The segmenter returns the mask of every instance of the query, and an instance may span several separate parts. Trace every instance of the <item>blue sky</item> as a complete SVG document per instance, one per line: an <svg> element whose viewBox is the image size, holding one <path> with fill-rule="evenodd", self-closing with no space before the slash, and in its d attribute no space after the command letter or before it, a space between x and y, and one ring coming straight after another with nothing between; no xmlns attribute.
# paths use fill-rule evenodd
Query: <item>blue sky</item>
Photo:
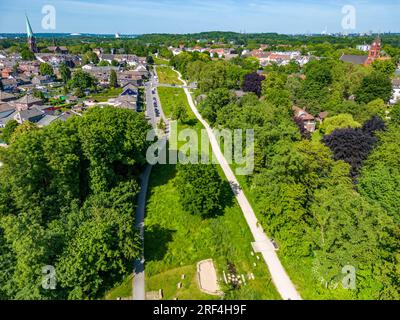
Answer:
<svg viewBox="0 0 400 320"><path fill-rule="evenodd" d="M342 9L343 5L353 5L356 10L356 27L355 32L366 32L370 30L377 32L400 32L400 0L343 0L334 1L330 0L291 0L287 1L273 0L187 0L181 1L173 0L17 0L0 0L0 33L13 32L25 32L24 15L26 11L30 19L33 30L37 33L48 32L42 29L41 23L43 16L41 12L44 5L53 5L56 9L56 32L105 33L139 34L144 33L188 33L213 30L230 31L294 33L319 33L327 28L328 32L338 32L343 31L341 24L343 18Z"/></svg>

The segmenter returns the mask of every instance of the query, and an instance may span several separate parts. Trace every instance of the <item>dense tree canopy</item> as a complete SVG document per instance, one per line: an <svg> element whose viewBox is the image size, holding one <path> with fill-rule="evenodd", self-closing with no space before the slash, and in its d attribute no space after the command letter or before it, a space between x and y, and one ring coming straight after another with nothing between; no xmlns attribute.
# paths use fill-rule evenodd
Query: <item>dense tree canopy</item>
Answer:
<svg viewBox="0 0 400 320"><path fill-rule="evenodd" d="M40 66L39 71L40 69L40 74L43 76L53 76L54 74L54 73L53 69L51 65L46 63L41 63Z"/></svg>
<svg viewBox="0 0 400 320"><path fill-rule="evenodd" d="M97 82L95 78L88 73L80 70L75 72L72 78L69 82L70 87L79 89L83 91L84 90L96 86Z"/></svg>
<svg viewBox="0 0 400 320"><path fill-rule="evenodd" d="M356 94L357 101L363 103L368 103L374 100L379 98L387 102L389 101L392 96L392 85L389 77L383 73L377 72L373 72L372 74L367 76L364 78L360 87L357 91Z"/></svg>
<svg viewBox="0 0 400 320"><path fill-rule="evenodd" d="M59 69L61 77L61 78L65 84L66 83L71 79L71 71L68 66L64 63L62 63L61 65L60 63Z"/></svg>
<svg viewBox="0 0 400 320"><path fill-rule="evenodd" d="M0 170L0 287L0 297L10 299L95 299L101 297L108 288L129 271L129 266L140 251L139 236L134 226L135 200L140 187L136 181L145 163L145 154L148 144L145 137L149 127L144 117L131 111L107 107L103 109L92 109L82 117L76 117L66 122L57 122L45 128L20 131L7 149L1 150L0 158L4 165ZM55 267L57 281L56 290L44 290L41 285L43 277L42 268L49 265Z"/></svg>
<svg viewBox="0 0 400 320"><path fill-rule="evenodd" d="M177 186L180 197L180 200L184 210L192 214L202 216L203 218L217 216L224 207L223 204L227 201L226 196L226 184L219 175L216 166L204 164L182 164L178 166L178 175Z"/></svg>

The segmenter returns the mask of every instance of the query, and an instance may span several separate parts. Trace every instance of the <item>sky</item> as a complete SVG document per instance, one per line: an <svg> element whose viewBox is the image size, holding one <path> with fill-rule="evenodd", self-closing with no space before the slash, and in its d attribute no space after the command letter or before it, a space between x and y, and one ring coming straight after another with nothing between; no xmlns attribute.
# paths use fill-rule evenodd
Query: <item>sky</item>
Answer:
<svg viewBox="0 0 400 320"><path fill-rule="evenodd" d="M400 32L400 0L293 0L176 0L13 0L0 0L0 33L25 33L25 12L29 17L34 33L61 33L132 34L157 33L191 33L207 31L262 32L273 32L289 34L309 33L364 32ZM55 30L43 29L42 21L45 16L42 12L44 5L52 5L55 9ZM352 5L355 10L355 28L344 30L342 22L346 14L342 13L342 8L347 5Z"/></svg>

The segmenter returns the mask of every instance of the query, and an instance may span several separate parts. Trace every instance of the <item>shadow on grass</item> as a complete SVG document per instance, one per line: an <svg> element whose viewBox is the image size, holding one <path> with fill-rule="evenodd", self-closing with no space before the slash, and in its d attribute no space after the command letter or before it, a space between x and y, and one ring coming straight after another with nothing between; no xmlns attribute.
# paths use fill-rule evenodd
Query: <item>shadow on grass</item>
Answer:
<svg viewBox="0 0 400 320"><path fill-rule="evenodd" d="M172 241L173 235L176 231L163 228L159 225L154 225L149 227L145 231L145 241L144 239L145 247L145 259L147 262L152 261L161 261L164 257L168 250L168 243Z"/></svg>
<svg viewBox="0 0 400 320"><path fill-rule="evenodd" d="M183 125L186 125L191 127L195 127L198 122L198 120L196 119L190 119L186 121L181 121Z"/></svg>

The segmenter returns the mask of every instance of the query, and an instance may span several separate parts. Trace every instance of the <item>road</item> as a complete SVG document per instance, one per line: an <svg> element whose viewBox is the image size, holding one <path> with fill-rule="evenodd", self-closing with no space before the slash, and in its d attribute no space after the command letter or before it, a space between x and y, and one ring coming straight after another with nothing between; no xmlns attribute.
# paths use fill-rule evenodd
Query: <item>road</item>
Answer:
<svg viewBox="0 0 400 320"><path fill-rule="evenodd" d="M142 248L141 257L134 262L133 292L132 294L133 300L145 300L146 296L145 281L145 270L144 247L144 222L147 193L149 180L152 168L152 165L147 165L145 170L140 178L141 184L140 193L139 193L135 219L136 223L135 227L139 229L141 238ZM145 112L147 120L149 121L154 130L158 127L156 126L162 117L166 125L166 134L169 134L169 122L162 109L161 104L156 87L158 85L155 74L151 73L150 81L145 84L146 100L147 107ZM160 112L159 116L156 114L154 104L154 97L157 102L157 108ZM167 139L168 135L162 135L160 139Z"/></svg>
<svg viewBox="0 0 400 320"><path fill-rule="evenodd" d="M230 184L243 213L247 223L250 229L255 241L252 245L260 253L261 253L269 269L273 283L283 300L301 300L301 297L294 286L281 263L272 243L265 233L258 221L254 212L237 179L220 149L218 142L210 126L202 117L198 111L194 103L191 95L188 89L184 88L189 104L193 112L206 129L213 151L224 172L224 173ZM180 80L187 86L180 73L176 71L179 75Z"/></svg>

